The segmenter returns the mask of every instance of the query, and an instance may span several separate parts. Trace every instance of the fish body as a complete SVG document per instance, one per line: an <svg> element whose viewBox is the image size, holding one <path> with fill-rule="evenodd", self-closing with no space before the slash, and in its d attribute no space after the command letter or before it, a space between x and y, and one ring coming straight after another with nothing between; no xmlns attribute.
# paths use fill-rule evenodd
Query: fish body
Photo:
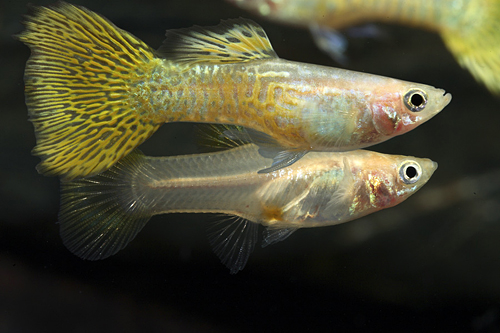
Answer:
<svg viewBox="0 0 500 333"><path fill-rule="evenodd" d="M237 6L274 21L307 28L322 27L326 29L342 29L371 22L397 23L421 28L439 33L447 46L454 55L462 67L467 68L479 82L484 83L489 90L496 94L500 93L500 42L500 1L496 0L414 0L410 1L396 0L377 1L373 0L227 0Z"/></svg>
<svg viewBox="0 0 500 333"><path fill-rule="evenodd" d="M18 37L33 50L25 71L26 101L37 139L33 153L42 159L38 171L47 175L57 175L66 180L97 174L109 168L150 136L165 122L193 122L216 123L245 126L252 141L259 145L264 156L273 156L273 164L262 172L270 172L287 166L298 160L308 151L343 151L366 147L404 133L423 123L441 111L451 101L451 95L430 86L345 70L288 61L278 58L262 28L252 21L243 19L223 21L218 26L167 31L165 42L159 50L154 50L132 35L118 28L101 16L87 9L62 2L50 8L39 7L26 19L26 29Z"/></svg>
<svg viewBox="0 0 500 333"><path fill-rule="evenodd" d="M336 29L341 29L365 23L369 20L391 23L396 22L420 27L435 31L446 29L457 29L459 24L463 23L469 12L475 8L480 1L454 0L417 0L413 1L391 0L382 1L368 0L315 0L311 1L305 0L227 0L242 8L246 9L275 21L294 25L307 27L312 24L316 24ZM481 1L484 3L489 1Z"/></svg>
<svg viewBox="0 0 500 333"><path fill-rule="evenodd" d="M134 108L153 115L161 122L198 122L228 124L235 124L266 133L276 145L285 149L294 149L318 151L344 151L367 147L409 131L433 116L448 104L450 97L441 90L432 87L374 75L323 66L293 62L281 59L265 59L244 63L222 64L197 64L184 71L179 71L176 65L163 60L155 70L158 74L157 80L142 81L132 85L130 103ZM411 111L405 104L405 94L419 93L432 92L431 96L425 96L427 105L422 111Z"/></svg>
<svg viewBox="0 0 500 333"><path fill-rule="evenodd" d="M233 273L242 269L257 239L256 232L259 224L265 226L264 246L284 239L299 228L319 227L343 223L398 204L420 189L429 179L438 165L428 159L383 154L362 150L340 153L321 152L308 154L292 165L272 172L262 173L256 172L271 165L272 160L261 156L258 145L248 144L222 152L172 157L147 157L137 152L130 154L106 172L90 178L61 183L61 208L59 220L63 241L70 251L83 258L93 260L106 258L126 246L136 235L153 215L169 213L220 213L235 217L232 223L222 224L212 232L212 243L216 252Z"/></svg>

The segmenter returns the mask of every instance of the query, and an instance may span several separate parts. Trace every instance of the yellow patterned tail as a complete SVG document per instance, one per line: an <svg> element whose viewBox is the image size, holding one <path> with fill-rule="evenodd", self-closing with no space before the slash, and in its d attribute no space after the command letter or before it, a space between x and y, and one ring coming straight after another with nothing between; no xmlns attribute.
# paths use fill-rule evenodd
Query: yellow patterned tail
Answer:
<svg viewBox="0 0 500 333"><path fill-rule="evenodd" d="M500 94L500 0L485 0L483 1L468 1L466 10L462 11L460 21L454 25L459 26L459 31L456 29L445 29L441 34L445 43L455 56L462 67L467 68L478 81L483 83L493 94Z"/></svg>
<svg viewBox="0 0 500 333"><path fill-rule="evenodd" d="M104 18L84 8L62 2L52 8L34 7L34 13L28 16L25 23L26 29L17 37L29 47L32 53L27 63L25 73L25 91L30 120L34 126L37 144L32 153L43 159L36 169L45 175L58 175L65 181L97 174L109 168L150 136L162 123L130 107L130 84L137 82L148 73L155 58L152 49L132 35L118 28Z"/></svg>

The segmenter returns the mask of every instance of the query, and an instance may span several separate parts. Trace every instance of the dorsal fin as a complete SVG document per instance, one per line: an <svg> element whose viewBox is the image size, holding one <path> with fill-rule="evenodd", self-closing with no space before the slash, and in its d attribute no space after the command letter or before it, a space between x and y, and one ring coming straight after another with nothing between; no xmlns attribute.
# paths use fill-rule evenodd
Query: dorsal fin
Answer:
<svg viewBox="0 0 500 333"><path fill-rule="evenodd" d="M240 18L239 19L221 20L220 24L208 27L194 26L190 28L168 30L166 33L166 39L158 51L160 55L167 59L186 64L207 63L228 63L243 62L260 59L267 59L278 58L263 28L251 20Z"/></svg>

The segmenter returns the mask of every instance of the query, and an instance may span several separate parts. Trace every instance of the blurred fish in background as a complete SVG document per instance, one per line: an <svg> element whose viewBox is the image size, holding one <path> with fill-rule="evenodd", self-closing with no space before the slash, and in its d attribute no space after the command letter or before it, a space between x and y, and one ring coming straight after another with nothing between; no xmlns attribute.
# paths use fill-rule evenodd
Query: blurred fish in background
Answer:
<svg viewBox="0 0 500 333"><path fill-rule="evenodd" d="M413 0L409 1L399 0L380 1L374 0L228 0L229 2L270 20L300 27L310 28L318 45L339 62L345 63L346 42L338 30L373 22L396 23L418 27L439 33L447 47L453 54L462 67L468 69L477 80L482 83L494 94L500 94L500 1L496 0ZM368 36L376 35L372 25L365 25L364 34Z"/></svg>

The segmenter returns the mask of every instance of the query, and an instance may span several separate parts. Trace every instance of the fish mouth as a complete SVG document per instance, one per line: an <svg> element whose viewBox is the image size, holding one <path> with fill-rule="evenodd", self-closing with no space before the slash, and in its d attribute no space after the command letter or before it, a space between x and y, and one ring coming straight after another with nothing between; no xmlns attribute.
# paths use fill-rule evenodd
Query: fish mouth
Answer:
<svg viewBox="0 0 500 333"><path fill-rule="evenodd" d="M438 163L429 159L423 159L420 164L421 167L423 172L423 176L422 181L423 181L422 185L428 182L428 181L432 176L437 169L438 167Z"/></svg>
<svg viewBox="0 0 500 333"><path fill-rule="evenodd" d="M442 90L442 97L443 97L440 104L441 104L441 108L443 108L447 106L450 102L452 98L452 97L451 93L448 93L444 90Z"/></svg>
<svg viewBox="0 0 500 333"><path fill-rule="evenodd" d="M429 159L425 161L424 167L429 178L430 178L437 169L438 167L438 163Z"/></svg>
<svg viewBox="0 0 500 333"><path fill-rule="evenodd" d="M436 171L438 167L438 163L434 161L430 161L432 162L432 171L431 171L433 174L435 170Z"/></svg>
<svg viewBox="0 0 500 333"><path fill-rule="evenodd" d="M427 120L439 113L451 102L452 98L452 97L451 93L447 93L444 89L436 89L435 93L433 96L434 101L432 102L432 106L429 111L429 112L424 118Z"/></svg>

